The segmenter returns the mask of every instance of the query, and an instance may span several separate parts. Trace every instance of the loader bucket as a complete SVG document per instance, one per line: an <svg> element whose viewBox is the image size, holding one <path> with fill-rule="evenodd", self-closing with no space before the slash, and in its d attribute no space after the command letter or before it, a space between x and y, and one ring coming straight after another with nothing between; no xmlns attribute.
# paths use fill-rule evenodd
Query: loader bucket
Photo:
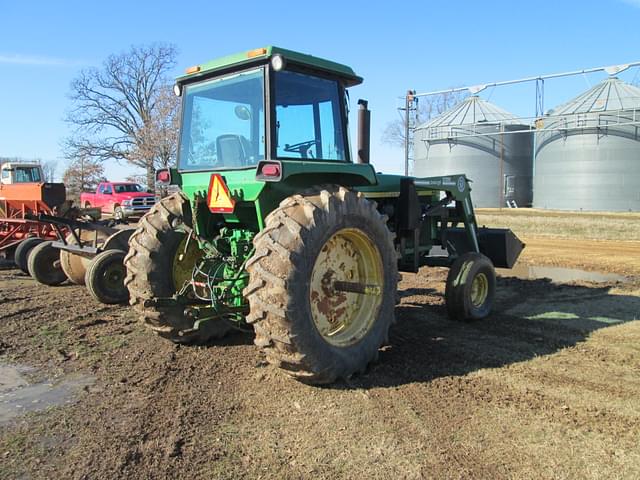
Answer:
<svg viewBox="0 0 640 480"><path fill-rule="evenodd" d="M525 245L510 229L486 228L480 228L478 231L478 240L480 252L489 258L496 268L512 268L516 262ZM473 250L469 244L467 233L464 228L451 228L446 230L446 242L451 244L459 255Z"/></svg>

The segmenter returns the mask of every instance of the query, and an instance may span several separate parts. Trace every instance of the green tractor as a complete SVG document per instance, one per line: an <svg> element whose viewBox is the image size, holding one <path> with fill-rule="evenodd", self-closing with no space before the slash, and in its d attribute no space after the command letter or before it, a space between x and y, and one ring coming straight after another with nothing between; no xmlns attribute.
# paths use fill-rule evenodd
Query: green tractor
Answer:
<svg viewBox="0 0 640 480"><path fill-rule="evenodd" d="M273 46L226 57L191 68L176 81L175 94L182 96L182 117L177 168L157 171L158 182L179 187L179 192L166 197L143 217L131 239L125 262L131 304L139 311L144 323L163 337L178 343L205 343L233 329L254 326L256 343L264 352L268 361L306 383L328 383L364 370L376 358L394 320L399 271L416 272L423 266L449 266L445 298L449 317L461 320L484 319L491 311L496 285L494 266L511 269L524 245L508 230L477 228L470 193L470 182L464 175L433 178L417 178L377 173L369 162L370 116L366 101L359 100L357 156L352 158L348 137L349 89L363 80L344 65Z"/></svg>

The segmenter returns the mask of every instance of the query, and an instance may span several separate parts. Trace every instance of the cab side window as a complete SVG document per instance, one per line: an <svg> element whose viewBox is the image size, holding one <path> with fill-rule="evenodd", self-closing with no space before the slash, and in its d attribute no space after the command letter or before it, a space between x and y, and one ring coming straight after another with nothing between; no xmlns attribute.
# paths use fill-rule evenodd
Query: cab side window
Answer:
<svg viewBox="0 0 640 480"><path fill-rule="evenodd" d="M337 81L320 78L290 71L282 71L275 74L276 158L333 160L346 161L345 142L341 112L340 89Z"/></svg>

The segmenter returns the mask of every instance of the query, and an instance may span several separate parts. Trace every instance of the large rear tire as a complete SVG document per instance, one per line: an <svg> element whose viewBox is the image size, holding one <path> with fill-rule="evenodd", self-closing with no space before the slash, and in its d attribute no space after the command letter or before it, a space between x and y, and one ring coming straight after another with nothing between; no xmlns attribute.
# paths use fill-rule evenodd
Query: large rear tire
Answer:
<svg viewBox="0 0 640 480"><path fill-rule="evenodd" d="M32 249L28 257L28 269L31 276L37 281L42 284L50 286L56 286L61 284L68 279L60 264L60 250L52 246L52 241L47 241L41 243Z"/></svg>
<svg viewBox="0 0 640 480"><path fill-rule="evenodd" d="M386 225L386 218L378 212L374 203L367 200L363 195L338 186L324 186L287 198L266 219L266 227L254 238L255 254L247 263L251 284L244 290L251 307L247 322L254 324L256 334L255 343L263 349L269 362L285 370L289 375L307 383L329 383L365 370L369 363L377 359L379 347L388 340L388 329L393 322L398 273L393 237Z"/></svg>
<svg viewBox="0 0 640 480"><path fill-rule="evenodd" d="M187 242L187 236L174 228L183 223L188 226L192 224L189 200L179 192L164 198L139 220L138 227L129 239L129 251L124 260L127 273L125 280L130 296L130 303L139 312L141 320L146 326L161 336L177 343L205 343L212 339L224 336L231 328L230 324L225 320L204 322L203 327L194 331L194 320L184 315L184 307L177 305L154 305L154 299L171 297L191 278L192 270L202 253L193 239Z"/></svg>
<svg viewBox="0 0 640 480"><path fill-rule="evenodd" d="M29 254L33 248L42 243L44 240L40 238L36 237L31 237L24 240L18 245L14 254L14 262L23 273L29 274L28 265L28 260Z"/></svg>

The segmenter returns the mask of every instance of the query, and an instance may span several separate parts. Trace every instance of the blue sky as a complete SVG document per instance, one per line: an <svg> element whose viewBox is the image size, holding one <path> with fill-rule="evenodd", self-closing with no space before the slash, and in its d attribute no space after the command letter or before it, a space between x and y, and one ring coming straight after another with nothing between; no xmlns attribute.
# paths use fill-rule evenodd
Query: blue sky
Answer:
<svg viewBox="0 0 640 480"><path fill-rule="evenodd" d="M164 41L176 44L180 51L176 75L182 72L185 67L227 54L272 44L350 64L366 81L351 91L351 99L367 98L372 112L372 161L380 171L401 172L403 152L380 144L379 139L386 123L397 117L398 97L409 88L427 91L459 85L468 85L640 60L640 0L576 1L455 1L387 2L326 0L321 2L283 1L259 2L169 1L15 1L0 0L0 156L19 156L49 160L59 159L58 176L64 168L59 144L70 131L62 119L70 105L67 97L70 82L83 67L98 66L107 55L127 50L130 45ZM480 95L514 113L532 116L535 111L535 88L533 84L487 90ZM546 82L545 109L570 99L605 77L605 73ZM115 181L131 172L114 163L107 165L107 174ZM637 67L619 76L626 81L640 80Z"/></svg>

